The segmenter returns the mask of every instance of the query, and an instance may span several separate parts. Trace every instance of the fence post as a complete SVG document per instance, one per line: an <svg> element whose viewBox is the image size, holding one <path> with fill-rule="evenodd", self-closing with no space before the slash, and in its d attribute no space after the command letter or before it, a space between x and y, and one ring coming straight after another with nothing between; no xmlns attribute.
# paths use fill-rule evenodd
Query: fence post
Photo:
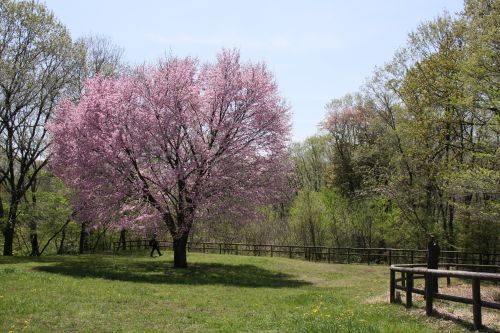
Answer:
<svg viewBox="0 0 500 333"><path fill-rule="evenodd" d="M431 315L433 311L433 289L434 289L432 285L433 283L433 278L429 273L425 273L425 291L426 309L426 313L427 315Z"/></svg>
<svg viewBox="0 0 500 333"><path fill-rule="evenodd" d="M239 254L238 251L238 244L235 244L235 254L238 255Z"/></svg>
<svg viewBox="0 0 500 333"><path fill-rule="evenodd" d="M328 263L332 262L331 261L331 249L329 246L328 251Z"/></svg>
<svg viewBox="0 0 500 333"><path fill-rule="evenodd" d="M396 281L395 277L396 273L394 270L390 269L390 303L395 303L395 289Z"/></svg>
<svg viewBox="0 0 500 333"><path fill-rule="evenodd" d="M407 272L406 275L406 307L409 308L412 306L412 301L413 281L413 273L411 272Z"/></svg>
<svg viewBox="0 0 500 333"><path fill-rule="evenodd" d="M411 264L414 264L414 250L411 250L410 254L411 252Z"/></svg>
<svg viewBox="0 0 500 333"><path fill-rule="evenodd" d="M392 265L392 251L393 250L389 249L389 261L388 259L389 265Z"/></svg>
<svg viewBox="0 0 500 333"><path fill-rule="evenodd" d="M289 246L289 258L292 258L292 248L293 247Z"/></svg>
<svg viewBox="0 0 500 333"><path fill-rule="evenodd" d="M271 245L271 257L273 257L273 245Z"/></svg>
<svg viewBox="0 0 500 333"><path fill-rule="evenodd" d="M474 278L472 281L472 288L473 310L473 314L474 330L478 330L482 328L481 307L480 283L480 281L478 278Z"/></svg>
<svg viewBox="0 0 500 333"><path fill-rule="evenodd" d="M451 277L449 276L446 277L447 281L447 287L450 287L451 285ZM446 268L448 270L450 270L450 265L447 265Z"/></svg>
<svg viewBox="0 0 500 333"><path fill-rule="evenodd" d="M350 264L350 248L347 248L347 264Z"/></svg>
<svg viewBox="0 0 500 333"><path fill-rule="evenodd" d="M219 254L222 254L222 243L217 244L219 245Z"/></svg>

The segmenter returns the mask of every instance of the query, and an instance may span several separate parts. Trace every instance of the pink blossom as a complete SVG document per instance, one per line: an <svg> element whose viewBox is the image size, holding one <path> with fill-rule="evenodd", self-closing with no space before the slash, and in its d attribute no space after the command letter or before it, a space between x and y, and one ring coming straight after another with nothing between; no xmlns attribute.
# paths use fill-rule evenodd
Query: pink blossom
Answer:
<svg viewBox="0 0 500 333"><path fill-rule="evenodd" d="M117 78L96 77L86 83L85 93L77 104L66 100L59 105L55 117L48 126L53 142L52 149L54 170L75 190L78 209L84 218L99 225L144 229L160 221L166 225L174 240L186 237L196 217L219 213L223 210L234 215L260 205L274 202L279 196L288 168L286 162L289 143L290 121L289 108L280 96L273 76L263 64L241 63L238 51L225 50L217 56L217 62L200 65L196 59L171 57L154 66L138 68L134 73Z"/></svg>

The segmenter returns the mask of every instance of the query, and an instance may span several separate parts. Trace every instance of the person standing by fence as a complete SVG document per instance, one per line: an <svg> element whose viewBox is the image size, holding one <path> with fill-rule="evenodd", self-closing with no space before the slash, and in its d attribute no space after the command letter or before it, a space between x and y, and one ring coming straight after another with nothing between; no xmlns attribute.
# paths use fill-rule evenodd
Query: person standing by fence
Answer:
<svg viewBox="0 0 500 333"><path fill-rule="evenodd" d="M160 256L163 254L160 252L159 243L156 239L156 234L154 234L152 238L149 242L149 244L152 248L150 256L153 257L153 254L155 250L157 251L159 256Z"/></svg>
<svg viewBox="0 0 500 333"><path fill-rule="evenodd" d="M440 248L436 240L435 239L434 235L430 235L430 239L428 245L428 246L427 269L438 269L439 258L440 252ZM436 293L438 292L438 277L433 275L432 280L432 291Z"/></svg>

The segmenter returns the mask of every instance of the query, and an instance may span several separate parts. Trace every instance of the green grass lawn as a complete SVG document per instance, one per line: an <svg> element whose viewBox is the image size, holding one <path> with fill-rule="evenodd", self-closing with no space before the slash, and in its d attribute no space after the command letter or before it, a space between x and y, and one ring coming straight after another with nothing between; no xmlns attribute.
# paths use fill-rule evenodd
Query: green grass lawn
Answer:
<svg viewBox="0 0 500 333"><path fill-rule="evenodd" d="M0 257L0 332L119 332L123 331L142 332L172 331L185 332L387 332L453 332L467 330L464 326L447 320L425 317L420 310L407 310L401 305L389 305L387 299L389 270L387 266L343 265L310 262L280 258L203 254L188 253L189 268L184 270L172 269L172 253L152 259L145 252L140 255L101 255L59 256L36 258Z"/></svg>

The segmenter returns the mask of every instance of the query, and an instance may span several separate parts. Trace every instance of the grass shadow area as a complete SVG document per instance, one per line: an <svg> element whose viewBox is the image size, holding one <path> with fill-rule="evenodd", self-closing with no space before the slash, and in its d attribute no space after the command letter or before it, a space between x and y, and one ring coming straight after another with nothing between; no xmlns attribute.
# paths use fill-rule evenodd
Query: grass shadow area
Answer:
<svg viewBox="0 0 500 333"><path fill-rule="evenodd" d="M100 278L110 280L131 282L163 284L198 285L222 285L240 287L269 288L296 288L312 284L311 283L295 279L292 275L269 270L249 264L196 263L192 264L187 269L174 269L171 262L167 261L151 262L134 260L130 261L122 260L115 261L95 258L67 258L63 261L53 264L32 267L36 271L57 274L79 278Z"/></svg>
<svg viewBox="0 0 500 333"><path fill-rule="evenodd" d="M473 326L472 322L449 314L434 310L432 315L436 318L443 320L450 321L471 331L476 331ZM488 327L483 324L482 328L478 330L478 332L493 333L500 333L500 331L494 328L490 327Z"/></svg>

